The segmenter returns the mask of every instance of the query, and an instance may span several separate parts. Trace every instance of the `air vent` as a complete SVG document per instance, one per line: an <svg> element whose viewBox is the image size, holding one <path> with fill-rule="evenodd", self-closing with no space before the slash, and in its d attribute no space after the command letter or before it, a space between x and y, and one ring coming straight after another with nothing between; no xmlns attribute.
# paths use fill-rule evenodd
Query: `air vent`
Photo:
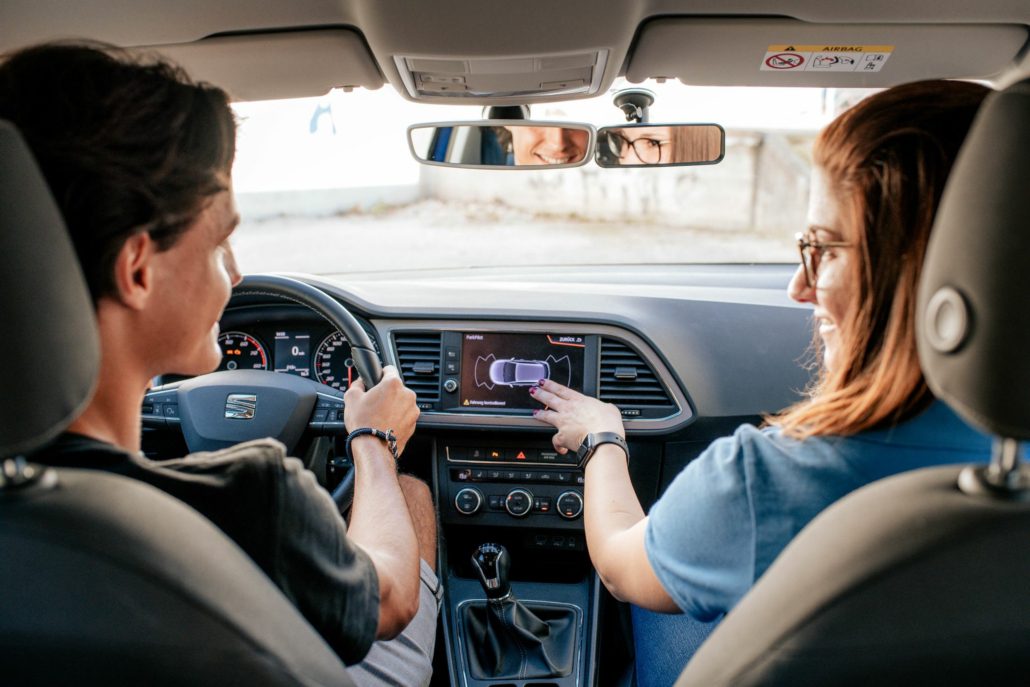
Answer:
<svg viewBox="0 0 1030 687"><path fill-rule="evenodd" d="M395 332L394 337L396 353L402 377L407 387L415 391L420 407L425 408L429 404L437 404L440 399L440 380L441 336L440 332Z"/></svg>
<svg viewBox="0 0 1030 687"><path fill-rule="evenodd" d="M599 396L601 400L618 405L626 417L654 417L665 414L676 407L655 373L639 354L627 345L617 340L601 338Z"/></svg>

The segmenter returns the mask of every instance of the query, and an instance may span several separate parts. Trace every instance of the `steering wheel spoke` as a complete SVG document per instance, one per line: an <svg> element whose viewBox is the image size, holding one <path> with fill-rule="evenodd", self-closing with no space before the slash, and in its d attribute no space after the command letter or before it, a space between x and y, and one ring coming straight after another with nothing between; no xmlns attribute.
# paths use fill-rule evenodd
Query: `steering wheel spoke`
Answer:
<svg viewBox="0 0 1030 687"><path fill-rule="evenodd" d="M178 382L149 390L145 395L142 406L142 423L144 427L162 429L170 427L178 429L181 423L178 396Z"/></svg>
<svg viewBox="0 0 1030 687"><path fill-rule="evenodd" d="M344 408L343 394L330 387L325 387L325 391L318 391L315 406L311 418L307 424L310 431L323 434L346 434L343 418Z"/></svg>

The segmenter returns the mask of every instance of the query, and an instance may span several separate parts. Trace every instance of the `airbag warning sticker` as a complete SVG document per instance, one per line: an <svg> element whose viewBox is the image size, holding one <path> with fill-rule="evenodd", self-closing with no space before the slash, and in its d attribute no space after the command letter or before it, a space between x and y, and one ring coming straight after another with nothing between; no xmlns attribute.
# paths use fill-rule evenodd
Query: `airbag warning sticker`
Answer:
<svg viewBox="0 0 1030 687"><path fill-rule="evenodd" d="M763 71L795 71L818 72L822 71L843 72L879 72L892 54L895 46L883 45L833 45L819 44L815 45L784 44L768 46L760 68Z"/></svg>

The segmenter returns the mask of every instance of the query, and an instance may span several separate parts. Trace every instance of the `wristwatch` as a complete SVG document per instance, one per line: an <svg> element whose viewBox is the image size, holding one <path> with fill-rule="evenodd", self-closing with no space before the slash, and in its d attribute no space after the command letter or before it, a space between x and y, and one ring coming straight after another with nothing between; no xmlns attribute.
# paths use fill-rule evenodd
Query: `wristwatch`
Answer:
<svg viewBox="0 0 1030 687"><path fill-rule="evenodd" d="M627 460L629 459L629 448L624 438L615 432L601 432L587 434L577 451L577 455L579 462L579 467L584 469L598 447L604 444L612 443L618 446L625 452Z"/></svg>

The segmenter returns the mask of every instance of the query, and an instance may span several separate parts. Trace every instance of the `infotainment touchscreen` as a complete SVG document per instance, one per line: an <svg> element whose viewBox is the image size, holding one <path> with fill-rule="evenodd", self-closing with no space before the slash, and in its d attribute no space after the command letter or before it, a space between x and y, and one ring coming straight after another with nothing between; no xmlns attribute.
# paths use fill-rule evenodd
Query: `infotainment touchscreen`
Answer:
<svg viewBox="0 0 1030 687"><path fill-rule="evenodd" d="M529 389L541 379L550 379L579 391L583 390L586 338L583 334L549 333L491 333L464 333L461 350L460 406L468 410L529 410L541 407L529 394Z"/></svg>

